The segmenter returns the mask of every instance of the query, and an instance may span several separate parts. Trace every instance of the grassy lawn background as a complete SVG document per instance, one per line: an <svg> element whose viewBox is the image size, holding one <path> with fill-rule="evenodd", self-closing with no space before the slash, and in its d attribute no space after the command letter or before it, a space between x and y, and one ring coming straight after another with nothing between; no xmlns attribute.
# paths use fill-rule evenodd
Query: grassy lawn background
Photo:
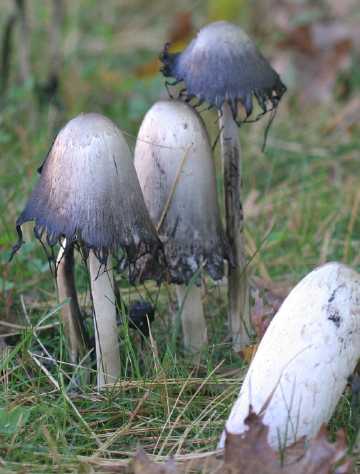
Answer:
<svg viewBox="0 0 360 474"><path fill-rule="evenodd" d="M233 2L181 1L171 4L158 0L151 5L145 0L99 2L88 0L68 1L62 41L63 63L58 107L39 103L33 92L35 81L42 84L46 80L49 54L47 31L50 15L50 2L30 0L32 80L25 84L19 82L17 53L12 57L10 83L6 96L0 100L0 318L10 324L0 327L0 331L13 334L0 362L0 472L91 472L89 459L126 459L141 445L146 451L161 456L214 450L247 365L232 351L227 337L225 289L207 280L204 301L211 343L198 368L182 351L181 334L170 331L170 308L174 308L173 288L148 284L144 287L131 289L123 277L118 278L124 300L128 303L142 295L157 303L157 312L151 339L142 350L138 335L121 327L123 378L114 389L98 395L91 386L74 390L67 361L66 346L59 323L59 307L46 256L33 236L31 225L25 226L25 245L11 263L7 263L12 245L16 242L15 222L37 179L37 171L59 127L80 112L97 111L110 117L126 134L129 144L133 148L138 127L147 109L167 92L154 62L169 34L185 12L191 13L195 30L213 18L230 18L252 32L265 54L280 65L281 34L257 17L261 2L237 2L234 17ZM294 80L295 71L285 66L282 77L289 87L270 132L265 154L261 149L266 120L240 128L244 156L244 189L247 256L256 285L284 293L314 267L327 261L338 260L360 270L360 224L359 119L348 124L346 110L359 96L360 81L358 56L351 52L347 69L339 73L329 100L320 102L300 100L306 86ZM331 424L333 429L346 427L350 445L358 425L351 396L346 394ZM91 321L90 301L85 270L79 266L78 277L81 304ZM11 0L1 0L0 32L13 6ZM202 114L215 140L216 135L216 113L211 111ZM214 155L219 168L218 145ZM45 324L50 327L40 330L34 329ZM33 329L23 329L31 321ZM184 33L183 44L189 40Z"/></svg>

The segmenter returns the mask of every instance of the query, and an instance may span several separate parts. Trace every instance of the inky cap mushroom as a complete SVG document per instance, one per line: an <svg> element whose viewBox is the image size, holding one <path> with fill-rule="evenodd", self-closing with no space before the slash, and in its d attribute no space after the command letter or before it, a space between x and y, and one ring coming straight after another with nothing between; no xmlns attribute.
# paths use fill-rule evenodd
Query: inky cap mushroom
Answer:
<svg viewBox="0 0 360 474"><path fill-rule="evenodd" d="M108 252L115 252L121 248L125 250L130 260L135 260L140 252L153 251L159 247L159 242L154 228L148 215L127 143L114 123L105 117L95 113L80 115L73 119L59 132L43 165L40 178L16 224L19 236L19 242L14 251L18 249L22 242L21 225L28 221L35 221L34 232L40 240L44 234L47 242L51 247L65 237L68 245L75 241L80 242L87 249L92 249L99 259L106 262Z"/></svg>
<svg viewBox="0 0 360 474"><path fill-rule="evenodd" d="M110 255L121 249L125 252L130 263L135 262L156 253L161 245L147 210L127 143L118 128L108 118L92 113L80 115L69 122L58 134L41 170L40 179L17 222L19 241L12 251L18 250L22 243L21 225L28 221L35 221L34 232L41 242L44 235L50 248L59 242L61 247L57 263L57 283L60 301L70 297L70 302L62 306L61 314L72 360L76 364L85 351L81 316L77 303L74 274L73 246L77 243L88 259L95 328L98 388L113 382L120 376L120 356L116 320L116 310L113 273Z"/></svg>
<svg viewBox="0 0 360 474"><path fill-rule="evenodd" d="M259 51L249 37L236 25L223 21L219 21L208 25L201 29L185 50L180 53L169 53L167 43L160 58L163 63L162 71L165 77L173 77L176 83L184 81L187 101L196 98L199 103L205 102L219 109L223 106L224 102L228 102L231 108L234 119L238 118L238 103L240 102L246 111L246 119L251 115L253 108L253 97L255 97L261 108L263 113L276 108L286 89L279 76Z"/></svg>
<svg viewBox="0 0 360 474"><path fill-rule="evenodd" d="M220 140L221 144L224 170L224 185L226 220L226 233L234 263L228 270L229 327L232 334L233 346L236 352L240 352L250 340L251 330L249 306L249 288L243 238L243 216L241 200L241 153L237 126L244 122L254 121L269 110L273 112L265 132L263 148L264 150L268 131L280 100L286 89L279 76L261 54L247 35L238 27L230 23L222 21L209 24L200 30L197 36L182 53L170 54L166 45L161 58L163 65L162 72L167 77L173 77L175 81L171 86L183 81L185 87L178 96L188 102L196 98L198 105L205 102L219 110ZM254 98L258 103L262 111L254 120L248 118L252 115Z"/></svg>
<svg viewBox="0 0 360 474"><path fill-rule="evenodd" d="M222 278L224 271L225 241L222 229L217 199L215 175L208 135L202 120L192 107L180 101L158 101L147 113L140 128L135 150L135 166L148 210L163 243L165 255L172 283L186 284L203 265L214 281Z"/></svg>

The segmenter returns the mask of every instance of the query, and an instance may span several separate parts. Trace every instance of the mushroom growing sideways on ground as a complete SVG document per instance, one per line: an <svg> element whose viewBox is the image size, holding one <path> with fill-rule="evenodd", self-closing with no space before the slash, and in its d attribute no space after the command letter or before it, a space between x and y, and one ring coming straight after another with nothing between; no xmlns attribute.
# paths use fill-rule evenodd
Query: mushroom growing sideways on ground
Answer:
<svg viewBox="0 0 360 474"><path fill-rule="evenodd" d="M180 307L185 349L197 354L207 342L207 331L202 304L200 282L203 269L215 280L222 279L224 269L225 245L217 201L215 172L208 135L202 120L192 107L180 101L168 100L158 102L147 112L138 134L135 151L135 166L148 210L161 238L170 276L170 281L176 285L178 301Z"/></svg>
<svg viewBox="0 0 360 474"><path fill-rule="evenodd" d="M113 382L120 376L120 361L111 255L122 249L130 262L135 262L140 255L156 253L160 244L146 208L127 143L114 123L102 115L92 113L80 115L68 122L58 134L42 167L40 178L17 222L19 242L13 251L18 250L22 242L21 225L28 221L35 221L34 232L39 241L46 236L46 242L51 248L59 241L61 248L58 259L58 288L60 301L70 297L71 301L63 306L62 315L72 361L77 363L83 355L83 339L81 318L77 303L73 269L74 261L73 254L74 244L88 260L94 315L98 378L98 386Z"/></svg>
<svg viewBox="0 0 360 474"><path fill-rule="evenodd" d="M247 430L245 420L249 412L250 405L255 413L264 413L263 421L269 428L268 440L274 448L281 449L302 437L311 438L317 434L322 424L327 423L332 415L348 382L348 378L353 372L360 358L360 274L340 263L329 263L316 269L306 276L290 293L270 324L251 363L237 399L226 424L226 433L242 433ZM220 442L220 447L224 447L225 432Z"/></svg>
<svg viewBox="0 0 360 474"><path fill-rule="evenodd" d="M269 111L275 111L286 88L279 77L246 34L238 27L228 22L220 21L208 25L201 29L196 37L183 52L170 54L166 46L161 57L163 64L162 71L165 77L172 77L176 80L172 85L183 82L185 87L179 95L187 101L197 100L197 105L205 102L219 111L220 134L224 172L224 182L227 238L231 247L233 264L229 266L228 278L229 324L233 341L233 347L236 352L240 351L248 344L251 331L249 303L249 291L243 237L243 213L241 199L241 189L242 181L240 161L241 153L239 139L238 125L248 120L253 110L253 99L256 99L262 111L261 116Z"/></svg>

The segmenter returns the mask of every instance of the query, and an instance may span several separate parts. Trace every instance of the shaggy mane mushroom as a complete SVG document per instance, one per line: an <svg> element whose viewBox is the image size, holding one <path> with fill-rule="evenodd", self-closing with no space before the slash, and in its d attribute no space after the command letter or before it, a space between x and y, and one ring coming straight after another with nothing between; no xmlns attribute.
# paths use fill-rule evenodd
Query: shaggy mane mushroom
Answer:
<svg viewBox="0 0 360 474"><path fill-rule="evenodd" d="M223 163L226 221L226 231L232 254L232 265L229 266L228 275L229 325L232 337L234 351L239 352L248 344L251 331L249 301L249 288L243 238L243 213L241 199L242 179L240 161L241 154L238 127L242 123L248 121L253 111L253 103L255 98L262 111L256 119L270 111L275 112L286 89L279 76L262 55L248 36L238 26L224 21L220 21L205 26L182 52L170 54L166 45L160 58L163 64L162 71L165 77L171 77L175 79L173 83L166 81L167 86L182 82L184 86L178 97L189 102L193 100L195 107L205 102L218 110Z"/></svg>
<svg viewBox="0 0 360 474"><path fill-rule="evenodd" d="M222 279L224 272L224 258L228 255L217 201L215 172L208 135L202 119L192 107L180 101L169 100L156 102L147 113L139 130L135 151L135 166L148 210L163 244L170 281L175 284L181 315L185 350L198 354L207 342L207 330L203 310L201 294L201 273L206 272L215 280Z"/></svg>
<svg viewBox="0 0 360 474"><path fill-rule="evenodd" d="M99 387L109 382L113 382L120 376L120 360L111 256L122 250L131 265L146 254L155 255L161 245L147 211L127 143L115 124L102 115L91 113L80 115L69 121L57 136L42 167L40 178L16 224L20 242L14 247L14 253L20 248L22 241L21 226L28 221L34 221L34 231L37 238L52 248L55 244L60 243L61 247L58 259L58 291L60 300L71 297L70 303L63 306L62 315L72 361L78 363L85 350L82 324L74 286L73 263L73 246L80 249L89 266L94 313L95 333Z"/></svg>

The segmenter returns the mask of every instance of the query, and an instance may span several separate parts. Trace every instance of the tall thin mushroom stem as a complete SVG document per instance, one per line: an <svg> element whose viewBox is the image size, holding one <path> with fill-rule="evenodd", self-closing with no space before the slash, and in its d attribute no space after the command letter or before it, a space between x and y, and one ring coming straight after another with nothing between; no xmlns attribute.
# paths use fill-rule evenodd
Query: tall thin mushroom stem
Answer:
<svg viewBox="0 0 360 474"><path fill-rule="evenodd" d="M176 285L176 291L179 308L181 309L181 318L184 346L186 351L193 354L200 354L201 351L208 342L207 333L207 328L203 308L201 286L200 288L195 285L188 286L182 285Z"/></svg>
<svg viewBox="0 0 360 474"><path fill-rule="evenodd" d="M229 105L225 102L219 113L220 136L224 173L225 210L226 220L226 232L232 255L232 261L229 265L228 272L228 318L234 352L240 352L249 342L249 335L251 330L249 300L249 288L244 248L243 225L243 212L241 198L242 177L241 172L241 152L238 127L235 122Z"/></svg>
<svg viewBox="0 0 360 474"><path fill-rule="evenodd" d="M56 268L56 279L58 295L58 299L60 303L68 299L70 300L62 306L60 312L65 334L69 348L69 354L71 363L76 364L85 356L89 349L89 344L81 313L79 306L76 290L74 270L74 245L67 246L66 239L64 239L57 257Z"/></svg>
<svg viewBox="0 0 360 474"><path fill-rule="evenodd" d="M98 389L102 388L105 384L114 383L120 376L120 357L118 333L116 317L116 304L114 290L114 281L110 258L108 257L106 265L102 264L91 250L89 256L89 266L91 285L91 291L93 303L97 368L97 383Z"/></svg>

